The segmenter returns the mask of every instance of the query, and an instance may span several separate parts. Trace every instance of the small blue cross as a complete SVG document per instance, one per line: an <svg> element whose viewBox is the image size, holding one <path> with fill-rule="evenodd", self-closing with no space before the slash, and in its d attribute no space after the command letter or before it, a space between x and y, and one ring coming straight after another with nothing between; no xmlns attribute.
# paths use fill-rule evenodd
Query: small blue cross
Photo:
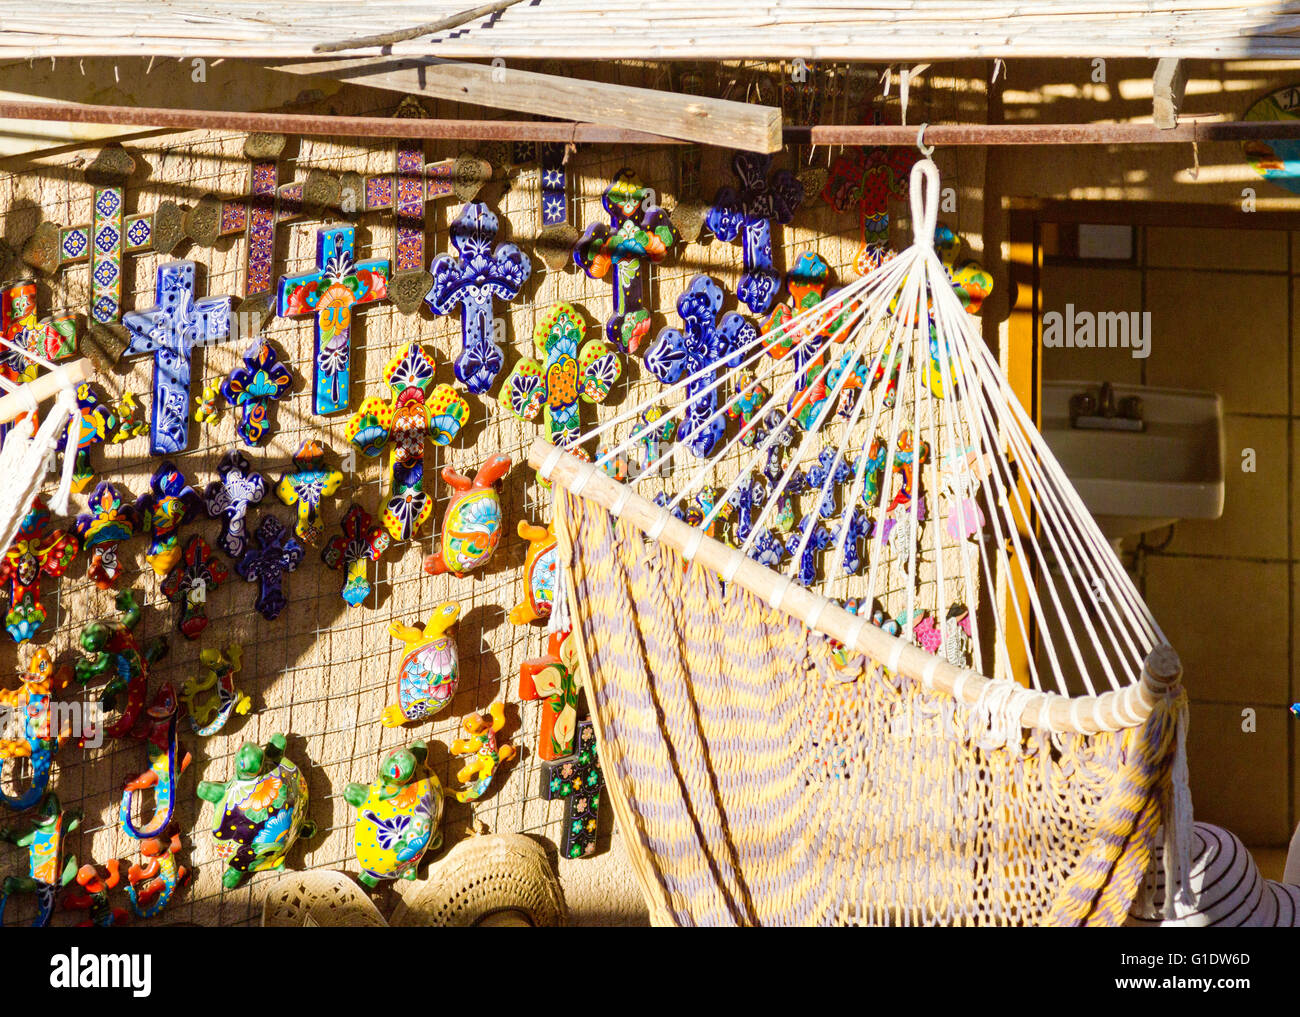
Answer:
<svg viewBox="0 0 1300 1017"><path fill-rule="evenodd" d="M191 357L194 346L208 345L229 339L231 329L231 296L223 296L194 300L196 269L194 261L183 260L159 264L156 275L156 307L128 313L122 319L131 340L123 356L154 355L153 413L151 423L151 450L154 455L177 454L187 448L191 379Z"/></svg>

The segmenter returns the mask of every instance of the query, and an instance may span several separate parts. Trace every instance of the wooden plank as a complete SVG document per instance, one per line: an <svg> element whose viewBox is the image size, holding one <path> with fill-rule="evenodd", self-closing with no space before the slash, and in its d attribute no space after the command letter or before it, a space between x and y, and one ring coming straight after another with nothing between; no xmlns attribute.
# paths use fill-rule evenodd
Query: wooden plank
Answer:
<svg viewBox="0 0 1300 1017"><path fill-rule="evenodd" d="M1153 120L1157 128L1164 130L1174 129L1177 125L1177 117L1183 101L1187 82L1186 67L1182 60L1165 58L1158 61L1153 80Z"/></svg>
<svg viewBox="0 0 1300 1017"><path fill-rule="evenodd" d="M272 69L289 73L324 76L347 82L416 95L562 118L581 119L606 126L649 132L663 136L739 150L772 153L783 147L781 111L774 107L602 82L581 80L505 67L418 58L360 58L271 65Z"/></svg>

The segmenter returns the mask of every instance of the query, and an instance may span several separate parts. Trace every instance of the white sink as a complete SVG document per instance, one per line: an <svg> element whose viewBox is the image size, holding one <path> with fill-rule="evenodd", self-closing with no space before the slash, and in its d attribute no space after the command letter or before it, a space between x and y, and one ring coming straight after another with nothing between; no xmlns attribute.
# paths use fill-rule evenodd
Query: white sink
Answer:
<svg viewBox="0 0 1300 1017"><path fill-rule="evenodd" d="M1224 501L1224 447L1221 400L1216 393L1124 385L1113 385L1116 404L1129 395L1142 399L1144 431L1078 429L1071 426L1069 404L1071 396L1085 391L1097 394L1097 382L1054 381L1042 383L1042 434L1104 534L1112 541L1164 527L1182 519L1216 519L1222 514Z"/></svg>

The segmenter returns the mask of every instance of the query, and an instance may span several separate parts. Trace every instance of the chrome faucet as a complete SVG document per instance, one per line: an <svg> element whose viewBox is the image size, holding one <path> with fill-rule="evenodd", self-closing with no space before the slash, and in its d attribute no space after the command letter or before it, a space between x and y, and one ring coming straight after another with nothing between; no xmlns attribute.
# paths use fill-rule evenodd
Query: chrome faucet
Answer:
<svg viewBox="0 0 1300 1017"><path fill-rule="evenodd" d="M1089 429L1144 430L1142 399L1137 396L1126 396L1117 401L1112 383L1107 381L1101 383L1096 393L1090 390L1075 394L1069 401L1071 427Z"/></svg>

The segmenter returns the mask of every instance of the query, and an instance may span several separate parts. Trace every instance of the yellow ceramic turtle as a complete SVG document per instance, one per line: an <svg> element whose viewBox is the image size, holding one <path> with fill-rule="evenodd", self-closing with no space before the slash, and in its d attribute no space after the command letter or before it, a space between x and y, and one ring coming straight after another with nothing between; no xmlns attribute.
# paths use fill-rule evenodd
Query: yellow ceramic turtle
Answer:
<svg viewBox="0 0 1300 1017"><path fill-rule="evenodd" d="M381 719L383 726L392 727L434 715L443 709L455 695L458 679L458 658L455 638L447 632L458 619L461 610L458 602L446 600L435 609L422 630L396 621L389 625L389 634L405 643L406 649L398 668L398 701L384 708Z"/></svg>
<svg viewBox="0 0 1300 1017"><path fill-rule="evenodd" d="M372 784L348 783L343 797L359 811L353 836L361 883L374 888L381 880L402 878L415 880L420 860L428 849L436 850L441 844L440 824L443 810L443 791L437 777L425 770L425 775L417 780L417 773L426 766L427 748L423 741L414 741L409 748L393 751L382 763L377 779Z"/></svg>

